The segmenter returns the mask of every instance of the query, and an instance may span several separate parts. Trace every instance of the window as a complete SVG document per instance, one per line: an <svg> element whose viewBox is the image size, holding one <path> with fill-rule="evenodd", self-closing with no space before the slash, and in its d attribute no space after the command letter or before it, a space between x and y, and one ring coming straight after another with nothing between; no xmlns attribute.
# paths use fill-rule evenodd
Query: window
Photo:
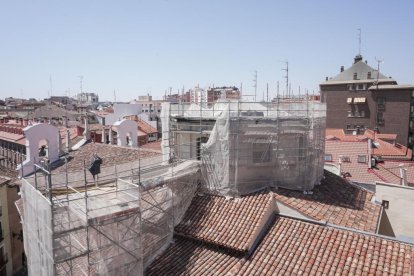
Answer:
<svg viewBox="0 0 414 276"><path fill-rule="evenodd" d="M371 72L368 72L367 75L367 79L371 79Z"/></svg>
<svg viewBox="0 0 414 276"><path fill-rule="evenodd" d="M364 90L364 84L358 84L357 86L357 90Z"/></svg>
<svg viewBox="0 0 414 276"><path fill-rule="evenodd" d="M357 159L358 163L366 163L366 155L358 155L358 161Z"/></svg>
<svg viewBox="0 0 414 276"><path fill-rule="evenodd" d="M257 139L253 144L253 152L252 160L253 158L253 163L266 163L271 161L271 145L268 141L267 139Z"/></svg>
<svg viewBox="0 0 414 276"><path fill-rule="evenodd" d="M348 130L352 129L352 125L347 125L346 128Z"/></svg>
<svg viewBox="0 0 414 276"><path fill-rule="evenodd" d="M357 80L357 75L356 71L353 75L353 79L356 80Z"/></svg>
<svg viewBox="0 0 414 276"><path fill-rule="evenodd" d="M365 117L365 112L366 111L362 110L360 112L360 117Z"/></svg>
<svg viewBox="0 0 414 276"><path fill-rule="evenodd" d="M354 98L354 103L356 104L365 103L366 102L366 98L364 97L357 97L359 98Z"/></svg>
<svg viewBox="0 0 414 276"><path fill-rule="evenodd" d="M350 157L348 156L340 156L340 160L343 162L350 162Z"/></svg>
<svg viewBox="0 0 414 276"><path fill-rule="evenodd" d="M332 154L325 154L325 158L324 158L326 162L331 162L332 160Z"/></svg>
<svg viewBox="0 0 414 276"><path fill-rule="evenodd" d="M352 111L348 111L348 117L352 117L353 116Z"/></svg>
<svg viewBox="0 0 414 276"><path fill-rule="evenodd" d="M380 205L382 205L384 209L389 209L389 201L386 200L382 200L382 204Z"/></svg>
<svg viewBox="0 0 414 276"><path fill-rule="evenodd" d="M377 112L377 121L378 125L384 125L385 121L384 123L383 113L381 112Z"/></svg>
<svg viewBox="0 0 414 276"><path fill-rule="evenodd" d="M385 104L386 100L386 98L384 97L377 97L377 104Z"/></svg>
<svg viewBox="0 0 414 276"><path fill-rule="evenodd" d="M347 98L347 103L350 104L352 103L353 99L354 98Z"/></svg>

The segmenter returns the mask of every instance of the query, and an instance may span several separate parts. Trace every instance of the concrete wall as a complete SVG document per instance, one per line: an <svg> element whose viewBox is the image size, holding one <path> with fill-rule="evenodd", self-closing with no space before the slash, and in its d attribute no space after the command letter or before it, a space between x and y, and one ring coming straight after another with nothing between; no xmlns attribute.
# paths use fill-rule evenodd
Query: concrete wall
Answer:
<svg viewBox="0 0 414 276"><path fill-rule="evenodd" d="M105 125L112 125L117 121L125 116L130 115L137 115L141 113L142 111L142 106L137 104L114 104L113 108L115 113L111 113L105 116ZM102 123L102 121L99 122Z"/></svg>
<svg viewBox="0 0 414 276"><path fill-rule="evenodd" d="M414 188L412 187L381 183L376 182L376 202L382 203L384 199L390 203L388 209L384 208L385 217L383 214L379 229L379 234L390 235L394 234L395 237L405 240L410 240L414 243L414 217L413 213L414 207Z"/></svg>

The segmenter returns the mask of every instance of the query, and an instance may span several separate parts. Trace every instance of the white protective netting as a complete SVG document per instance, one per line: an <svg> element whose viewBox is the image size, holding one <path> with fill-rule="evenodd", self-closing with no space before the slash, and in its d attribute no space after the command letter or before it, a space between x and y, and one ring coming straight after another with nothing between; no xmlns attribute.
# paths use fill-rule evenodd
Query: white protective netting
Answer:
<svg viewBox="0 0 414 276"><path fill-rule="evenodd" d="M36 242L26 242L25 246L27 254L29 269L36 275L141 275L145 267L170 244L173 236L173 229L182 219L199 185L200 175L198 163L193 161L178 162L165 164L160 157L111 166L103 167L100 178L95 182L84 170L52 174L52 205L50 203L47 177L40 173L23 180L23 191L24 217L25 241L35 240ZM36 216L37 212L43 216Z"/></svg>
<svg viewBox="0 0 414 276"><path fill-rule="evenodd" d="M180 159L196 159L201 160L201 169L206 189L225 195L236 196L253 192L268 187L280 187L296 190L311 190L314 186L319 184L323 174L324 141L325 121L325 105L319 102L300 101L296 102L261 103L229 102L219 102L211 106L193 104L187 105L171 105L169 117L168 124L170 144L169 153Z"/></svg>
<svg viewBox="0 0 414 276"><path fill-rule="evenodd" d="M24 246L26 255L31 257L27 259L28 273L30 275L54 275L53 245L53 241L52 237L53 233L52 226L52 217L51 206L48 200L37 190L31 185L23 181L21 195L24 202L24 219L23 223L24 239Z"/></svg>

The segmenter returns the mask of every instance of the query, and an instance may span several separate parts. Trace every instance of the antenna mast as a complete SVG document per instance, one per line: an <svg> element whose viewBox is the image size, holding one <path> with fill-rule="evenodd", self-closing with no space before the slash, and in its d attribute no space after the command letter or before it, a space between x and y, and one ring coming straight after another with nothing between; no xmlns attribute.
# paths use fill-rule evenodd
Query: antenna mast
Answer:
<svg viewBox="0 0 414 276"><path fill-rule="evenodd" d="M50 92L49 97L53 96L52 95L52 78L51 74L49 79L50 85Z"/></svg>
<svg viewBox="0 0 414 276"><path fill-rule="evenodd" d="M361 55L361 46L362 32L361 28L356 29L359 31L358 36L358 43L359 41L358 48L358 55Z"/></svg>
<svg viewBox="0 0 414 276"><path fill-rule="evenodd" d="M256 102L257 92L257 70L254 71L254 75L253 84L254 82L253 87L255 88L254 101L255 102Z"/></svg>
<svg viewBox="0 0 414 276"><path fill-rule="evenodd" d="M113 93L114 99L114 103L116 103L116 90L114 89Z"/></svg>
<svg viewBox="0 0 414 276"><path fill-rule="evenodd" d="M384 59L383 58L379 58L375 57L375 59L377 62L377 77L376 81L377 91L378 89L379 80L380 68L380 64L384 62Z"/></svg>
<svg viewBox="0 0 414 276"><path fill-rule="evenodd" d="M286 75L284 77L286 80L286 96L289 97L289 64L287 60L283 62L286 64L286 67L281 69L284 71L286 71Z"/></svg>

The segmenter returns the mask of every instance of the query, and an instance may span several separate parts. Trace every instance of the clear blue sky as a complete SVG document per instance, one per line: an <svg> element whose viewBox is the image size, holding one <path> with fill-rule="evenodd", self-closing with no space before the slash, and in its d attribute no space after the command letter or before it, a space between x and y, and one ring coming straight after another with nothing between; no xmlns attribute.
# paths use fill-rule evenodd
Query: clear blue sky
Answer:
<svg viewBox="0 0 414 276"><path fill-rule="evenodd" d="M116 90L117 100L128 101L148 92L159 99L170 86L176 91L184 86L186 90L198 84L202 86L243 85L244 92L252 91L253 70L258 70L258 91L261 96L268 81L271 95L275 94L277 81L284 82L281 60L289 60L290 78L293 90L306 89L318 91L318 84L328 76L336 76L341 65L349 67L358 51L357 29L362 28L362 55L371 65L375 65L375 56L385 59L380 71L394 78L400 83L414 83L414 0L390 1L249 1L222 0L200 1L160 1L156 0L138 1L40 1L0 0L0 98L11 96L46 98L50 89L50 74L52 78L52 95L75 94L79 92L79 74L84 76L83 91L99 93L101 100L113 100L113 91Z"/></svg>

